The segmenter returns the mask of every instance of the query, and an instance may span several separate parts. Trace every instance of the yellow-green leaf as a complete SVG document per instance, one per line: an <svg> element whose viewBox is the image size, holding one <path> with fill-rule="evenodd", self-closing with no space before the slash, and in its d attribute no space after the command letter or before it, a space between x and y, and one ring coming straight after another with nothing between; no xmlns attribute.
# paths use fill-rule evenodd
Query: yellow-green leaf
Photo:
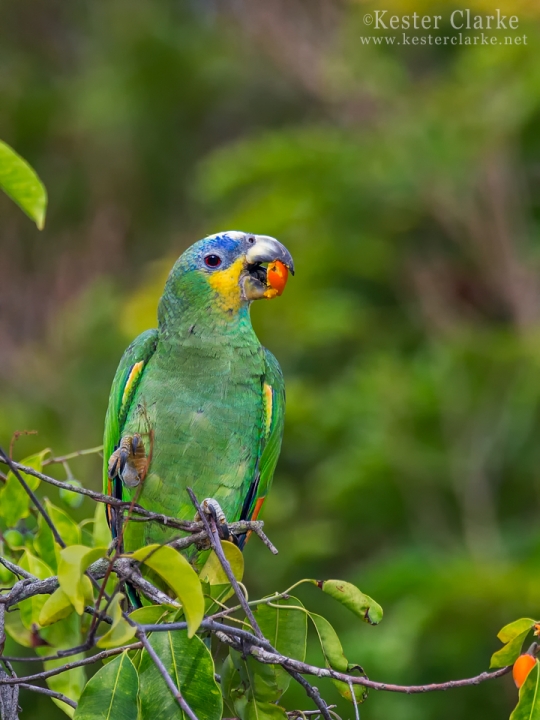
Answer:
<svg viewBox="0 0 540 720"><path fill-rule="evenodd" d="M58 578L60 586L68 597L79 616L83 613L85 605L85 585L82 578L85 571L94 561L106 555L107 548L102 547L94 548L90 548L80 545L74 545L63 549L60 553L58 568Z"/></svg>
<svg viewBox="0 0 540 720"><path fill-rule="evenodd" d="M0 187L35 223L39 230L43 229L47 204L47 191L36 173L29 164L8 145L0 140Z"/></svg>
<svg viewBox="0 0 540 720"><path fill-rule="evenodd" d="M499 668L513 664L520 654L525 639L537 621L528 618L522 618L503 627L498 634L498 639L507 644L491 656L490 668Z"/></svg>
<svg viewBox="0 0 540 720"><path fill-rule="evenodd" d="M530 618L521 618L506 625L500 630L497 636L503 643L507 643L513 640L518 636L532 629L537 621Z"/></svg>
<svg viewBox="0 0 540 720"><path fill-rule="evenodd" d="M21 622L29 629L34 623L38 623L41 611L47 599L46 595L36 595L20 602L19 606ZM41 580L53 576L53 572L50 567L39 558L26 549L19 563L20 566Z"/></svg>
<svg viewBox="0 0 540 720"><path fill-rule="evenodd" d="M101 637L96 645L101 648L114 648L128 643L134 636L136 632L136 628L130 625L123 617L122 612L121 603L124 597L122 594L118 593L112 598L109 608L109 613L112 617L113 623L109 631Z"/></svg>
<svg viewBox="0 0 540 720"><path fill-rule="evenodd" d="M351 674L355 672L364 673L359 666L350 664L344 654L342 646L338 636L331 624L323 617L313 613L308 613L316 629L323 654L326 666L338 672ZM348 700L352 700L350 689L348 684L337 680L331 680L341 695ZM367 689L359 685L353 685L355 696L357 702L363 702L367 696Z"/></svg>
<svg viewBox="0 0 540 720"><path fill-rule="evenodd" d="M360 591L357 587L350 583L338 580L327 580L316 583L324 592L340 602L358 617L372 625L376 625L382 620L383 614L382 607L371 598Z"/></svg>
<svg viewBox="0 0 540 720"><path fill-rule="evenodd" d="M96 503L93 522L93 546L108 546L111 541L111 533L107 521L105 507L102 503Z"/></svg>
<svg viewBox="0 0 540 720"><path fill-rule="evenodd" d="M221 604L225 602L235 593L215 552L211 551L207 559L200 572L199 577L203 585L203 591L206 597L205 610L206 614L210 614L221 608ZM238 581L242 581L244 570L244 560L243 553L232 542L224 541L222 545L225 556L229 562L234 575Z"/></svg>
<svg viewBox="0 0 540 720"><path fill-rule="evenodd" d="M515 637L500 649L492 655L490 663L490 668L501 668L513 664L521 652L523 644L530 630L526 630Z"/></svg>
<svg viewBox="0 0 540 720"><path fill-rule="evenodd" d="M172 589L182 604L188 627L188 637L192 637L198 628L204 616L205 604L201 584L199 578L187 560L171 547L154 544L138 550L129 557L145 564L160 576Z"/></svg>
<svg viewBox="0 0 540 720"><path fill-rule="evenodd" d="M60 587L46 600L41 610L38 621L42 628L68 616L74 609L69 598Z"/></svg>
<svg viewBox="0 0 540 720"><path fill-rule="evenodd" d="M81 540L81 532L77 523L63 510L46 499L45 502L45 507L59 534L66 545L73 545L80 544Z"/></svg>
<svg viewBox="0 0 540 720"><path fill-rule="evenodd" d="M207 560L200 572L200 579L205 582L211 585L221 585L230 583L227 576L215 552L212 550ZM240 582L243 578L244 568L244 558L243 554L236 545L227 541L223 541L222 546L224 554L230 565L236 579Z"/></svg>

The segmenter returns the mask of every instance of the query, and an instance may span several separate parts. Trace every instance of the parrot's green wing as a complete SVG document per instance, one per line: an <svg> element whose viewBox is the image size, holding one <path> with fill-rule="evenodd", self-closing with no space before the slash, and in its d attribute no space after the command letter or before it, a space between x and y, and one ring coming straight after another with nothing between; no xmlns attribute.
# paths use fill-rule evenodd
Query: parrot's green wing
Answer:
<svg viewBox="0 0 540 720"><path fill-rule="evenodd" d="M277 360L269 351L265 349L266 371L262 386L265 411L265 416L262 431L262 440L260 448L257 473L246 497L240 519L255 520L260 512L262 505L271 485L274 472L280 452L284 425L285 393L284 382L282 372Z"/></svg>
<svg viewBox="0 0 540 720"><path fill-rule="evenodd" d="M120 442L123 428L135 391L149 360L154 353L157 343L158 331L154 329L145 332L138 336L126 350L118 366L111 389L105 423L104 440L104 450L103 493L115 496L117 490L121 490L121 482L118 488L113 488L108 476L108 460ZM108 513L109 524L111 518Z"/></svg>

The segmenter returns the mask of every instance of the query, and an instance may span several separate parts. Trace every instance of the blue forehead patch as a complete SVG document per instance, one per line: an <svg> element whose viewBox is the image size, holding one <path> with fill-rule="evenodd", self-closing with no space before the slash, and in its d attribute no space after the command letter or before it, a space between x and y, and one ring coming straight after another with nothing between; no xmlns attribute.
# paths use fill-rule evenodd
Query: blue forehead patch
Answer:
<svg viewBox="0 0 540 720"><path fill-rule="evenodd" d="M226 231L209 236L195 243L185 251L179 260L185 268L191 270L196 268L199 264L203 256L213 251L221 253L225 259L232 261L236 258L243 245L247 233L236 231Z"/></svg>

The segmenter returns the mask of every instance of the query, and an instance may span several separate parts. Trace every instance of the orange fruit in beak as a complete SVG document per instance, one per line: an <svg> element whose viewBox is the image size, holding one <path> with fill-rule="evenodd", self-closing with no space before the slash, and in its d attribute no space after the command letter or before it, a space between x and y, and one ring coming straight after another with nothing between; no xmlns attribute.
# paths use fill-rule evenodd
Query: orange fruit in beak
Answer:
<svg viewBox="0 0 540 720"><path fill-rule="evenodd" d="M267 272L267 282L270 288L276 291L269 296L273 297L277 295L281 295L284 289L288 279L288 268L281 261L277 260L268 265Z"/></svg>
<svg viewBox="0 0 540 720"><path fill-rule="evenodd" d="M528 654L523 654L518 657L514 664L512 674L515 683L518 689L523 685L529 673L536 663L536 658Z"/></svg>

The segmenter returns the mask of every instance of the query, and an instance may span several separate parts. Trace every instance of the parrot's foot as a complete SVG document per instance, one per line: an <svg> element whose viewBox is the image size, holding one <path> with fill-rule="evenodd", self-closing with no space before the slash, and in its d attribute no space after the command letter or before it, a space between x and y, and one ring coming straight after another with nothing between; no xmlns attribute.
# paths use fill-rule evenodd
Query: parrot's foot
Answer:
<svg viewBox="0 0 540 720"><path fill-rule="evenodd" d="M135 487L140 483L146 472L146 456L143 441L139 434L123 436L118 447L111 456L108 463L108 475L111 480L118 476L127 487Z"/></svg>
<svg viewBox="0 0 540 720"><path fill-rule="evenodd" d="M201 502L201 508L204 513L214 519L220 538L227 541L230 537L230 533L225 515L218 502L212 498L207 498ZM196 514L196 520L200 520L199 512Z"/></svg>

